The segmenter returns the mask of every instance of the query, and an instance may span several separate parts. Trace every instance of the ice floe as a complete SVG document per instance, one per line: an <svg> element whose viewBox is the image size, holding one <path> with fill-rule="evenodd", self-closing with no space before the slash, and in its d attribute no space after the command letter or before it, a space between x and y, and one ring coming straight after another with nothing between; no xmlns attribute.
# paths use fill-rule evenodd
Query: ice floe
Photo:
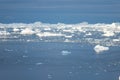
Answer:
<svg viewBox="0 0 120 80"><path fill-rule="evenodd" d="M100 52L101 52L109 50L109 47L102 46L100 45L96 45L94 48L94 49L98 55Z"/></svg>

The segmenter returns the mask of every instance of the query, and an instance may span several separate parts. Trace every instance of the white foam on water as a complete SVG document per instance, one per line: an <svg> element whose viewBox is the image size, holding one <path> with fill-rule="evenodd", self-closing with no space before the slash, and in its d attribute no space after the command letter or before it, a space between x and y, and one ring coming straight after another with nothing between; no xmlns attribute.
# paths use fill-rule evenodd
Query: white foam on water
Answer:
<svg viewBox="0 0 120 80"><path fill-rule="evenodd" d="M94 49L96 52L96 54L100 54L101 52L109 50L109 47L102 46L100 45L96 45L94 48Z"/></svg>

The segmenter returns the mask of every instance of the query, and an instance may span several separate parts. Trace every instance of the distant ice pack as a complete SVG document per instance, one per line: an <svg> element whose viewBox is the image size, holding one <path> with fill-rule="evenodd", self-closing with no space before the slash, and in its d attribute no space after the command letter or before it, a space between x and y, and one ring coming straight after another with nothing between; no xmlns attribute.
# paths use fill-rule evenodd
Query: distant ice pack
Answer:
<svg viewBox="0 0 120 80"><path fill-rule="evenodd" d="M87 43L97 45L102 45L98 47L105 46L119 46L120 44L120 23L114 23L108 24L102 23L90 24L86 22L84 22L76 24L66 24L62 23L54 24L38 22L34 22L36 23L28 23L30 24L22 23L16 23L6 24L0 23L0 41L17 41L34 42L68 42L77 43L75 42L82 43ZM95 50L99 53L98 49L97 47L97 51L95 47Z"/></svg>

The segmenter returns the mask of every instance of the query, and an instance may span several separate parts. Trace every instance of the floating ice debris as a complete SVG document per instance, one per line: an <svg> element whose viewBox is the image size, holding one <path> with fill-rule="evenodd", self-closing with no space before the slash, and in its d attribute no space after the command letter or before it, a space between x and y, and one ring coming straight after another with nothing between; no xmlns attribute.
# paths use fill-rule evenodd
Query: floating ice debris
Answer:
<svg viewBox="0 0 120 80"><path fill-rule="evenodd" d="M44 30L51 30L51 28L47 27L45 27Z"/></svg>
<svg viewBox="0 0 120 80"><path fill-rule="evenodd" d="M57 33L45 32L44 33L40 33L36 34L37 36L42 37L55 36L65 36L63 34Z"/></svg>
<svg viewBox="0 0 120 80"><path fill-rule="evenodd" d="M5 49L5 51L6 51L10 52L14 50L10 49Z"/></svg>
<svg viewBox="0 0 120 80"><path fill-rule="evenodd" d="M119 46L120 44L120 23L113 23L109 24L101 23L91 24L85 23L71 24L66 24L62 23L54 24L38 22L34 22L36 23L25 24L27 23L18 23L4 24L0 23L0 41L15 41L13 40L20 41L27 41L27 42L31 41L36 42L36 41L41 42L72 42L79 43L77 42L83 43L87 43L96 45L96 44L108 46ZM10 30L13 29L12 31ZM119 40L114 40L117 39ZM35 35L32 35L33 34Z"/></svg>
<svg viewBox="0 0 120 80"><path fill-rule="evenodd" d="M21 57L26 58L29 56L24 55Z"/></svg>
<svg viewBox="0 0 120 80"><path fill-rule="evenodd" d="M72 36L70 34L69 36L65 36L65 38L72 38Z"/></svg>
<svg viewBox="0 0 120 80"><path fill-rule="evenodd" d="M95 73L95 75L99 75L99 73Z"/></svg>
<svg viewBox="0 0 120 80"><path fill-rule="evenodd" d="M18 32L20 30L18 28L14 28L13 30L14 32Z"/></svg>
<svg viewBox="0 0 120 80"><path fill-rule="evenodd" d="M69 72L69 74L72 74L74 72Z"/></svg>
<svg viewBox="0 0 120 80"><path fill-rule="evenodd" d="M109 47L99 46L101 45L96 45L94 48L94 49L98 55L100 52L101 52L109 50Z"/></svg>
<svg viewBox="0 0 120 80"><path fill-rule="evenodd" d="M9 35L10 35L10 33L6 31L0 31L0 35L6 35L4 36Z"/></svg>
<svg viewBox="0 0 120 80"><path fill-rule="evenodd" d="M102 35L108 37L113 36L116 34L114 32L106 31L104 31L106 32Z"/></svg>
<svg viewBox="0 0 120 80"><path fill-rule="evenodd" d="M71 52L66 50L65 50L61 52L63 56L64 55L68 55L72 53Z"/></svg>
<svg viewBox="0 0 120 80"><path fill-rule="evenodd" d="M86 36L91 36L93 34L89 32L89 33L86 34Z"/></svg>
<svg viewBox="0 0 120 80"><path fill-rule="evenodd" d="M120 40L120 39L113 39L114 42L119 42Z"/></svg>
<svg viewBox="0 0 120 80"><path fill-rule="evenodd" d="M44 63L38 62L40 63L36 63L36 65L42 65Z"/></svg>
<svg viewBox="0 0 120 80"><path fill-rule="evenodd" d="M119 75L119 80L120 80L120 76Z"/></svg>
<svg viewBox="0 0 120 80"><path fill-rule="evenodd" d="M28 28L27 28L23 30L22 30L20 34L27 35L31 35L35 33L34 31Z"/></svg>
<svg viewBox="0 0 120 80"><path fill-rule="evenodd" d="M48 74L48 79L51 79L52 77L52 75Z"/></svg>

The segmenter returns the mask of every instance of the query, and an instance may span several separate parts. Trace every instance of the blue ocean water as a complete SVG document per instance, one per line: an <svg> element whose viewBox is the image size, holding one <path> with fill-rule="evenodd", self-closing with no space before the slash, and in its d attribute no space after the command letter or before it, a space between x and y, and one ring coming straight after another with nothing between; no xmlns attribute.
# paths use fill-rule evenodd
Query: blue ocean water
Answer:
<svg viewBox="0 0 120 80"><path fill-rule="evenodd" d="M0 79L3 80L28 80L53 80L85 80L89 79L98 80L107 80L105 79L114 80L118 80L118 78L120 74L120 57L119 59L120 53L119 55L120 50L119 47L114 47L116 48L111 47L111 48L112 49L107 52L102 53L104 54L97 55L93 49L94 46L86 44L75 43L71 43L51 42L21 42L15 41L17 42L1 42L0 49ZM68 51L72 53L65 55L64 56L61 52L63 51Z"/></svg>

